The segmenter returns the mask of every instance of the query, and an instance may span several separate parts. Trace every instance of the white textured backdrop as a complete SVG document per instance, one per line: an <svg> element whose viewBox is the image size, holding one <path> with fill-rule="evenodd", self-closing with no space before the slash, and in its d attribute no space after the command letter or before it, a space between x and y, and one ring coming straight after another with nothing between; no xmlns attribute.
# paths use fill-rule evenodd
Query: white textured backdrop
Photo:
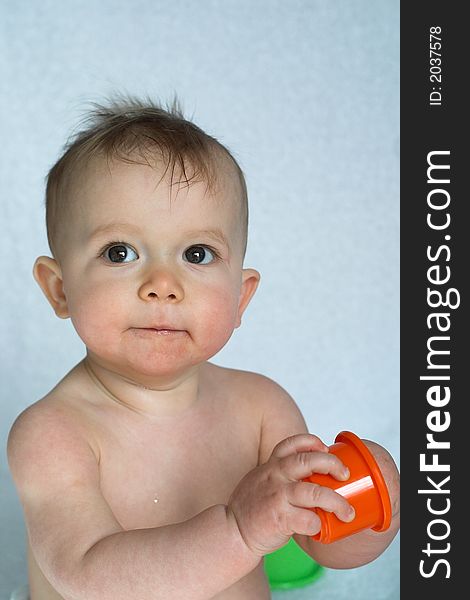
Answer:
<svg viewBox="0 0 470 600"><path fill-rule="evenodd" d="M311 429L330 444L338 430L348 429L386 445L399 465L399 0L316 0L136 1L4 0L0 6L1 144L0 173L2 252L1 303L1 438L4 449L8 431L18 413L47 392L84 355L84 347L70 324L56 318L30 275L35 256L48 253L43 212L44 178L90 100L100 100L114 91L147 94L166 102L177 92L187 116L230 148L246 173L250 204L249 242L245 265L259 269L263 279L241 327L214 360L217 364L261 372L275 379L295 397ZM314 592L323 599L398 600L398 537L389 549L372 565L345 572L330 571L313 587L273 595L292 600L311 598ZM3 560L0 565L0 597L26 579L24 532L21 512L3 451L1 458L0 522Z"/></svg>

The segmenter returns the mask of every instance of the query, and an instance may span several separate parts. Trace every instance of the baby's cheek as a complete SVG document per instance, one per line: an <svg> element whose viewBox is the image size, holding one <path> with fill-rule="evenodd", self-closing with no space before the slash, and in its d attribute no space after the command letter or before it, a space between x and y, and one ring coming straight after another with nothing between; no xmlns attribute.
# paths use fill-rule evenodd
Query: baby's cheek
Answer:
<svg viewBox="0 0 470 600"><path fill-rule="evenodd" d="M72 304L70 313L72 322L78 334L87 347L91 348L105 344L111 344L111 334L114 330L113 323L116 318L116 308L113 302L109 302L109 293L107 300L103 299L100 294L95 291L93 292L85 293Z"/></svg>
<svg viewBox="0 0 470 600"><path fill-rule="evenodd" d="M198 327L202 345L210 352L214 354L224 346L230 338L236 325L237 309L237 304L232 295L227 293L220 292L209 295L206 294L206 300L203 306L199 309Z"/></svg>

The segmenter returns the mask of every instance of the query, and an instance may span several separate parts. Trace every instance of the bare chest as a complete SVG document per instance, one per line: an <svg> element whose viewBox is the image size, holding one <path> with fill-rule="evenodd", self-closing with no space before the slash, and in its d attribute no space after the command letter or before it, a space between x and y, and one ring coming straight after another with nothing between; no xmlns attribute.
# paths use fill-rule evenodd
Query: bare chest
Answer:
<svg viewBox="0 0 470 600"><path fill-rule="evenodd" d="M101 486L102 492L116 518L124 529L157 527L186 520L212 505L220 503L226 504L238 481L257 464L259 439L255 433L256 428L242 419L208 423L212 428L203 435L197 422L188 431L183 428L158 428L154 431L129 427L114 430L113 434L102 434L99 438ZM257 568L233 585L216 596L211 600L269 600L271 595L263 567L261 563ZM62 597L53 589L40 570L31 552L29 556L29 571L30 593L32 600L58 600Z"/></svg>
<svg viewBox="0 0 470 600"><path fill-rule="evenodd" d="M153 427L137 427L128 425L103 436L99 439L100 453L100 471L102 492L115 516L124 529L155 527L187 520L213 504L226 504L233 490L242 477L258 463L259 429L249 420L249 416L220 413L173 426L157 424Z"/></svg>

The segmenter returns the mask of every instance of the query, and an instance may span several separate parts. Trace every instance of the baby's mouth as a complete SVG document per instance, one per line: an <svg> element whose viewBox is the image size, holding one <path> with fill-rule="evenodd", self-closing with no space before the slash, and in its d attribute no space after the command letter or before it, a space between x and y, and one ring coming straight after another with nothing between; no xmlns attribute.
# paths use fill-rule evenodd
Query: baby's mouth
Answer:
<svg viewBox="0 0 470 600"><path fill-rule="evenodd" d="M158 327L137 328L133 328L137 335L148 336L156 335L161 336L171 336L175 337L183 335L187 333L186 330L181 330L166 326L156 326Z"/></svg>
<svg viewBox="0 0 470 600"><path fill-rule="evenodd" d="M168 334L180 332L183 330L179 330L164 328L145 328L145 330L163 334Z"/></svg>

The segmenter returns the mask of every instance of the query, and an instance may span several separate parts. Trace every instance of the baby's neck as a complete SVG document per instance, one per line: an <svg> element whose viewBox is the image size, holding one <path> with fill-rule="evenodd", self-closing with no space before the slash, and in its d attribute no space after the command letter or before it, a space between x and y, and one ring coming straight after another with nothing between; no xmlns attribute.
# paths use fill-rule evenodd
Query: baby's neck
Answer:
<svg viewBox="0 0 470 600"><path fill-rule="evenodd" d="M145 385L134 378L116 372L88 353L82 362L83 367L92 383L100 393L108 399L129 410L149 418L170 418L179 417L195 408L200 399L200 375L201 365L197 365L188 370L183 374L161 378L150 383L146 381Z"/></svg>

